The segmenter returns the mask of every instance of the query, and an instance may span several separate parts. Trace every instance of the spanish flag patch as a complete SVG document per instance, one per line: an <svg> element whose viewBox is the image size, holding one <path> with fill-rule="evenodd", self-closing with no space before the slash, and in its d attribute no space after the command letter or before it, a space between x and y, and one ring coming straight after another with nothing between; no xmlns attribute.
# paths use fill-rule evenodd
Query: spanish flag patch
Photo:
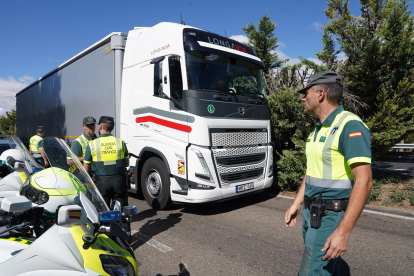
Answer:
<svg viewBox="0 0 414 276"><path fill-rule="evenodd" d="M349 137L351 138L355 137L362 136L361 132L352 132L354 133L349 133Z"/></svg>

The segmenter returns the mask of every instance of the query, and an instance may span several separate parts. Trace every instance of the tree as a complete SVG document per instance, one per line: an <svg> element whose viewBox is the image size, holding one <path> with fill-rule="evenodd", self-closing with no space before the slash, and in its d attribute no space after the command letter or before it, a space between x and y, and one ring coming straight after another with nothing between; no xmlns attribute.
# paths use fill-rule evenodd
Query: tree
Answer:
<svg viewBox="0 0 414 276"><path fill-rule="evenodd" d="M250 47L255 51L257 55L262 61L264 65L263 72L268 73L269 71L279 67L288 60L279 60L276 52L278 39L274 33L277 25L275 22L271 22L267 11L266 14L260 18L257 30L255 25L251 22L245 27L241 27L246 34L249 40L250 41L246 44Z"/></svg>
<svg viewBox="0 0 414 276"><path fill-rule="evenodd" d="M6 114L0 117L0 128L1 132L5 134L9 134L13 135L15 134L16 118L17 120L16 110L14 109L10 110L12 111L7 111Z"/></svg>
<svg viewBox="0 0 414 276"><path fill-rule="evenodd" d="M341 51L348 57L340 71L348 90L360 97L361 101L369 104L369 108L361 110L360 115L372 132L372 147L373 155L377 156L387 151L396 143L402 140L414 132L412 127L414 120L414 22L405 0L360 0L361 6L361 15L357 17L352 16L348 7L349 0L328 0L328 7L325 11L326 16L330 20L325 29L329 33L335 35Z"/></svg>

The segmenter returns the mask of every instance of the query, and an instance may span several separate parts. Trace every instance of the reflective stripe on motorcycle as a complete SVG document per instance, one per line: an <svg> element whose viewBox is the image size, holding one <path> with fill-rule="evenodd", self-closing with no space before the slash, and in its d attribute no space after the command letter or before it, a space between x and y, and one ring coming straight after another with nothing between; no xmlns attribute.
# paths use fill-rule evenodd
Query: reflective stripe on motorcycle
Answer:
<svg viewBox="0 0 414 276"><path fill-rule="evenodd" d="M91 270L96 272L102 275L107 275L107 272L103 271L102 263L99 256L103 254L106 255L117 255L115 254L108 254L102 249L102 245L106 248L114 250L114 252L121 252L125 255L121 256L126 259L134 266L135 274L138 275L138 268L135 256L132 256L129 251L125 250L113 240L104 234L100 234L97 238L95 243L91 245L89 249L85 250L83 247L84 242L82 237L85 234L80 226L73 225L69 230L82 256L84 263L84 267ZM101 246L97 247L99 243Z"/></svg>
<svg viewBox="0 0 414 276"><path fill-rule="evenodd" d="M21 239L13 237L0 237L0 239L16 242L27 245L29 245L33 243L34 242L29 240L23 239Z"/></svg>

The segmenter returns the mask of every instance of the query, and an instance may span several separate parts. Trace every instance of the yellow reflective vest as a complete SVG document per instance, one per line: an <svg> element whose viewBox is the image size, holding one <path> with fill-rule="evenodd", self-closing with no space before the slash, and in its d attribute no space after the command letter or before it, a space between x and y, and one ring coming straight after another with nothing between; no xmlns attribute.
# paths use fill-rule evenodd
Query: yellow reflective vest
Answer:
<svg viewBox="0 0 414 276"><path fill-rule="evenodd" d="M342 111L335 118L330 126L322 125L321 129L316 133L315 128L308 137L305 150L307 160L306 181L305 195L310 196L317 196L321 191L324 198L334 199L349 198L354 182L352 172L345 157L339 150L339 140L346 123L352 120L357 120L363 123L361 119L356 115L350 112ZM370 158L360 157L362 162L370 163Z"/></svg>
<svg viewBox="0 0 414 276"><path fill-rule="evenodd" d="M43 140L43 137L37 134L30 138L30 143L29 143L32 154L36 153L40 153L40 151L38 145L41 140Z"/></svg>
<svg viewBox="0 0 414 276"><path fill-rule="evenodd" d="M100 137L90 142L89 145L91 151L92 161L92 170L98 175L120 175L125 173L126 165L125 160L128 156L125 155L125 150L123 146L124 143L122 139L112 136L108 136Z"/></svg>
<svg viewBox="0 0 414 276"><path fill-rule="evenodd" d="M89 140L86 138L85 138L83 134L78 137L78 138L73 141L75 141L79 142L80 146L81 144L82 150L82 155L79 157L84 157L87 145L89 144Z"/></svg>

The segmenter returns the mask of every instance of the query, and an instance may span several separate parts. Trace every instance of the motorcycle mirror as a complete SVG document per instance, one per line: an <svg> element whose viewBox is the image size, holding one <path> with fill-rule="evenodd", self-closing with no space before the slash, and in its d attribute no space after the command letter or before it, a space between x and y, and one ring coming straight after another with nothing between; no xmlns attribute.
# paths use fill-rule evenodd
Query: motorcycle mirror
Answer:
<svg viewBox="0 0 414 276"><path fill-rule="evenodd" d="M16 161L12 156L8 156L6 159L6 162L12 167L14 167L14 165L16 162Z"/></svg>
<svg viewBox="0 0 414 276"><path fill-rule="evenodd" d="M17 196L19 197L5 198L1 201L1 208L2 210L10 213L11 212L23 212L32 208L32 202L29 201L26 197L22 196Z"/></svg>
<svg viewBox="0 0 414 276"><path fill-rule="evenodd" d="M13 168L14 166L14 170L16 170L20 168L25 168L25 164L23 163L21 163L17 161L15 162Z"/></svg>
<svg viewBox="0 0 414 276"><path fill-rule="evenodd" d="M57 208L56 213L55 221L57 225L65 227L71 227L75 225L80 225L85 234L83 239L93 239L93 235L95 229L92 223L90 223L87 217L84 209L78 205L68 205L64 206L62 205Z"/></svg>

